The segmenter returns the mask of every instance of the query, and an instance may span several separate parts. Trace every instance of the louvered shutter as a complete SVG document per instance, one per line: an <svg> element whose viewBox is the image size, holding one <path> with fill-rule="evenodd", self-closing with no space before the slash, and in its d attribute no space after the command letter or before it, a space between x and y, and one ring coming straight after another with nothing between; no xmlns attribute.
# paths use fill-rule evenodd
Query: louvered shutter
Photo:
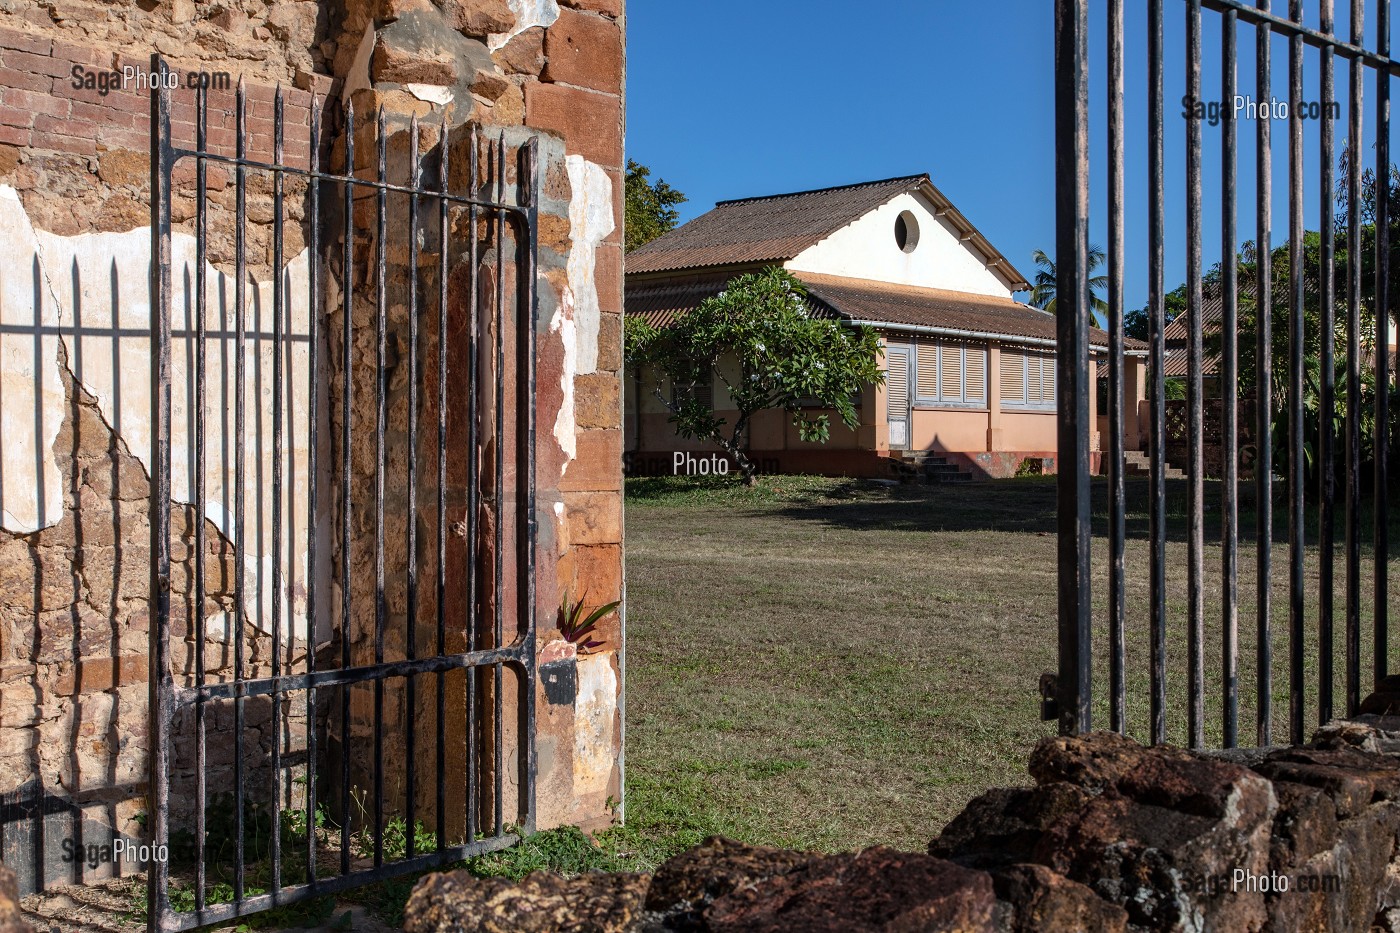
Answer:
<svg viewBox="0 0 1400 933"><path fill-rule="evenodd" d="M952 343L941 343L939 347L940 373L939 386L939 398L945 401L962 401L962 372L961 345Z"/></svg>
<svg viewBox="0 0 1400 933"><path fill-rule="evenodd" d="M708 408L713 410L713 401L714 373L712 367L706 367L696 385L695 390L695 398Z"/></svg>
<svg viewBox="0 0 1400 933"><path fill-rule="evenodd" d="M985 346L976 346L968 345L965 349L965 373L964 382L965 386L964 397L967 402L986 402L987 374L987 350Z"/></svg>
<svg viewBox="0 0 1400 933"><path fill-rule="evenodd" d="M1002 349L1000 356L1000 389L1002 401L1012 403L1026 403L1026 360L1024 354L1020 351L1008 347Z"/></svg>
<svg viewBox="0 0 1400 933"><path fill-rule="evenodd" d="M1032 405L1040 404L1042 397L1042 374L1039 355L1028 353L1026 371L1027 375L1026 398L1026 403Z"/></svg>
<svg viewBox="0 0 1400 933"><path fill-rule="evenodd" d="M917 346L917 374L916 397L933 399L938 397L937 362L937 345L931 341L921 340Z"/></svg>
<svg viewBox="0 0 1400 933"><path fill-rule="evenodd" d="M1053 355L1046 354L1041 357L1042 383L1042 389L1041 400L1043 404L1052 406L1056 404L1056 382L1055 359Z"/></svg>
<svg viewBox="0 0 1400 933"><path fill-rule="evenodd" d="M908 368L906 351L902 350L896 351L892 350L887 354L888 362L888 370L886 375L887 409L891 417L898 415L902 418L907 411L909 402Z"/></svg>

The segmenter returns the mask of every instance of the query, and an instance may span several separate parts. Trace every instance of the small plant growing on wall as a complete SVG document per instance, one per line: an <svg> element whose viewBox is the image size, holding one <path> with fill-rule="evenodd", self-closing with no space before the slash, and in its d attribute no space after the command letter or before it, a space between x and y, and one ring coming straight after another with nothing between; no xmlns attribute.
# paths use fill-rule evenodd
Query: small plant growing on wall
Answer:
<svg viewBox="0 0 1400 933"><path fill-rule="evenodd" d="M575 645L578 654L585 655L602 646L604 642L592 637L597 624L620 605L620 601L613 601L597 607L585 616L583 598L571 604L567 592L560 610L560 632L565 640Z"/></svg>

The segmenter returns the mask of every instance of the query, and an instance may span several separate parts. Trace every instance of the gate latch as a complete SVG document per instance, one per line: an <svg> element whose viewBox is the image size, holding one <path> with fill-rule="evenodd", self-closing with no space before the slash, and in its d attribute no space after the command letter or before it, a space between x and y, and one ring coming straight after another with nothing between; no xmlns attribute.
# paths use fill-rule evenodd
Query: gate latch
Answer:
<svg viewBox="0 0 1400 933"><path fill-rule="evenodd" d="M1056 673L1047 671L1041 674L1039 680L1039 692L1041 700L1041 706L1040 717L1042 721L1053 721L1059 719L1058 688L1058 679Z"/></svg>

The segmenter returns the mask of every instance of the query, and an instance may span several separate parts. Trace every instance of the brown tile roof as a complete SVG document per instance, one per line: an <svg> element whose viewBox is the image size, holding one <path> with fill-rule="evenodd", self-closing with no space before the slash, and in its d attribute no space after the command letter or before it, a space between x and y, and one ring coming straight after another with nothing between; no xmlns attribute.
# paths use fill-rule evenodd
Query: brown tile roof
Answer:
<svg viewBox="0 0 1400 933"><path fill-rule="evenodd" d="M1203 376L1211 377L1218 374L1220 365L1220 355L1211 351L1209 346L1211 334L1218 333L1223 315L1223 305L1222 294L1218 284L1208 284L1203 287L1201 313L1202 329L1205 346L1202 362ZM1167 350L1163 371L1166 378L1183 378L1189 376L1188 330L1189 314L1183 310L1162 331ZM1252 301L1254 293L1252 277L1242 277L1239 283L1238 297L1242 301Z"/></svg>
<svg viewBox="0 0 1400 933"><path fill-rule="evenodd" d="M862 320L896 327L900 325L982 333L1011 338L1052 341L1056 339L1056 322L1053 316L1010 299L952 291L900 285L801 272L794 274L807 285L810 294L851 320ZM1091 327L1091 344L1107 347L1108 333ZM1127 338L1124 345L1131 350L1144 350L1147 344Z"/></svg>
<svg viewBox="0 0 1400 933"><path fill-rule="evenodd" d="M681 282L667 281L654 283L628 284L625 293L625 311L628 316L640 317L655 327L667 327L680 315L695 308L705 299L721 292L732 276L724 274L717 276L698 276ZM839 315L824 305L809 298L808 305L814 316L838 319Z"/></svg>
<svg viewBox="0 0 1400 933"><path fill-rule="evenodd" d="M625 262L628 275L752 263L783 263L901 193L923 190L942 213L1015 286L1029 288L1023 277L932 184L926 173L824 189L718 202L714 209L627 254Z"/></svg>
<svg viewBox="0 0 1400 933"><path fill-rule="evenodd" d="M808 287L808 302L814 313L823 317L870 321L897 329L900 325L983 333L1011 339L1055 340L1055 318L1014 300L952 291L905 286L805 272L793 273ZM685 282L629 283L625 295L627 315L640 316L660 328L724 288L728 276L693 277ZM1107 334L1095 327L1090 340L1095 346L1107 346ZM1145 349L1146 344L1130 339L1125 342L1130 350Z"/></svg>

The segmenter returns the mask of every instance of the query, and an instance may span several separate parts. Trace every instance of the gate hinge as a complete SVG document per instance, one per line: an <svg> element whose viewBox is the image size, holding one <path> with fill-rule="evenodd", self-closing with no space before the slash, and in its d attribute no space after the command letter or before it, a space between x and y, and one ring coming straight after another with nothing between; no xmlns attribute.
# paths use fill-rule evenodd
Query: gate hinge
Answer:
<svg viewBox="0 0 1400 933"><path fill-rule="evenodd" d="M1053 721L1059 719L1058 688L1058 681L1057 674L1053 672L1045 672L1040 675L1039 682L1039 692L1041 700L1041 708L1040 717L1042 721Z"/></svg>

